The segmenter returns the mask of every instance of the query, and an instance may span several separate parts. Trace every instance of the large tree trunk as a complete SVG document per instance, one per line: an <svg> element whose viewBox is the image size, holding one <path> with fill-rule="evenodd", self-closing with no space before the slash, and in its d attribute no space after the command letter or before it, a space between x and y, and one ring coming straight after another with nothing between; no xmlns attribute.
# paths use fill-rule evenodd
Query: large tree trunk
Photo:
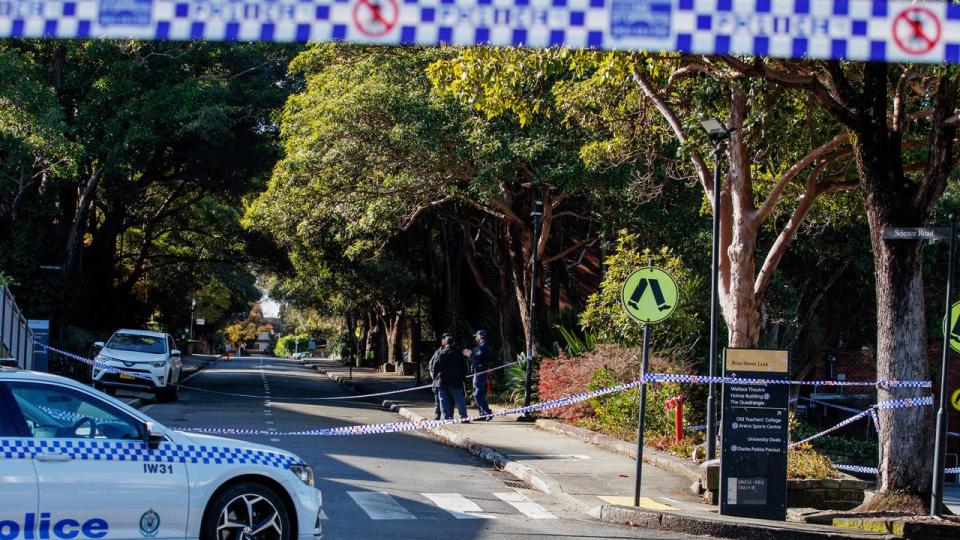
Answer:
<svg viewBox="0 0 960 540"><path fill-rule="evenodd" d="M921 256L921 241L884 242L880 234L885 224L874 208L869 210L876 276L877 300L877 377L881 380L930 380L930 371L926 355L927 335L925 321ZM881 491L903 490L925 495L930 489L933 444L932 423L932 409L928 407L911 407L902 409L886 409L879 411L881 428L879 432ZM878 389L878 400L883 401L921 395L920 389Z"/></svg>
<svg viewBox="0 0 960 540"><path fill-rule="evenodd" d="M80 253L83 247L82 242L88 215L93 203L93 199L98 186L101 174L101 167L96 167L87 180L81 194L68 234L65 252L65 272L68 276L76 274L79 263Z"/></svg>
<svg viewBox="0 0 960 540"><path fill-rule="evenodd" d="M730 141L729 199L729 205L721 204L721 220L726 220L728 244L721 244L727 259L720 302L723 316L728 328L728 343L730 347L754 347L759 344L760 330L760 314L755 292L757 234L759 229L753 195L751 163L752 157L746 144L744 127L748 112L746 96L742 91L735 88L732 92L730 125L734 130Z"/></svg>

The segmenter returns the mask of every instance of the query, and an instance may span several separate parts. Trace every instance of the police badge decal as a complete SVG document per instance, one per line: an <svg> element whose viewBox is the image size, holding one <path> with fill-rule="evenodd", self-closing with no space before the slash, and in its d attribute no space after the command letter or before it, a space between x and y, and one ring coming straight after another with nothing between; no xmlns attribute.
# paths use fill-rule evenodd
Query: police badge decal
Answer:
<svg viewBox="0 0 960 540"><path fill-rule="evenodd" d="M148 509L141 517L139 521L139 527L141 534L145 537L153 537L157 535L160 524L160 516L152 509Z"/></svg>

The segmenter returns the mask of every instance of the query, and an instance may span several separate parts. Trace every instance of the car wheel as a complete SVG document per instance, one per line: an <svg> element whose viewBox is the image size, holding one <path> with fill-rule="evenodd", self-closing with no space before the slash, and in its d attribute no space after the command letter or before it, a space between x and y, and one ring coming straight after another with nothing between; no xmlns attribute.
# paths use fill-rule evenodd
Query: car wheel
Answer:
<svg viewBox="0 0 960 540"><path fill-rule="evenodd" d="M241 538L247 540L291 540L293 536L288 510L278 495L268 488L259 484L246 482L232 486L221 493L211 501L207 509L201 531L201 540L232 540Z"/></svg>
<svg viewBox="0 0 960 540"><path fill-rule="evenodd" d="M157 401L164 403L176 401L179 396L179 387L171 384L164 387L156 390L156 395Z"/></svg>

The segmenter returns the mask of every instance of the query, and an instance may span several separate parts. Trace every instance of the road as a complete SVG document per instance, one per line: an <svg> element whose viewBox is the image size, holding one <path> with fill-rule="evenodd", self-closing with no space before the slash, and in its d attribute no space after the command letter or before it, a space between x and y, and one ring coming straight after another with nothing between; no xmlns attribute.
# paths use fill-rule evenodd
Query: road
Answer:
<svg viewBox="0 0 960 540"><path fill-rule="evenodd" d="M419 432L345 437L294 437L276 436L242 437L249 441L276 446L296 453L315 468L318 488L322 490L327 518L324 524L326 538L431 539L562 538L695 538L597 522L565 509L553 497L524 487L507 474L490 469L464 450L447 446ZM240 398L193 390L183 391L178 402L167 404L152 403L143 407L148 414L169 427L227 427L281 431L292 431L357 424L396 422L402 418L371 404L354 401L310 401L285 397L327 397L345 395L339 385L291 360L271 358L244 358L217 361L189 380L188 386L221 392L271 396L269 401L262 398Z"/></svg>

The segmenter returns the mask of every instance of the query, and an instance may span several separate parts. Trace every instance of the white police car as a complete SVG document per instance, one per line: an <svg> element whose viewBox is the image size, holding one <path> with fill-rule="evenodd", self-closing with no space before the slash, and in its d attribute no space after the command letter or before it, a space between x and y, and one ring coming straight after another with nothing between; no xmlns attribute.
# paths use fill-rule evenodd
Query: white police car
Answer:
<svg viewBox="0 0 960 540"><path fill-rule="evenodd" d="M180 376L182 368L181 352L177 349L173 338L168 334L153 331L121 329L116 331L106 343L100 342L94 343L99 349L92 375L95 387L112 393L115 388L146 389L154 392L161 403L178 399Z"/></svg>
<svg viewBox="0 0 960 540"><path fill-rule="evenodd" d="M313 470L294 455L275 448L234 440L181 432L164 428L137 410L74 381L49 374L0 368L0 540L174 539L195 538L206 540L315 540L320 538L321 495L313 486Z"/></svg>

